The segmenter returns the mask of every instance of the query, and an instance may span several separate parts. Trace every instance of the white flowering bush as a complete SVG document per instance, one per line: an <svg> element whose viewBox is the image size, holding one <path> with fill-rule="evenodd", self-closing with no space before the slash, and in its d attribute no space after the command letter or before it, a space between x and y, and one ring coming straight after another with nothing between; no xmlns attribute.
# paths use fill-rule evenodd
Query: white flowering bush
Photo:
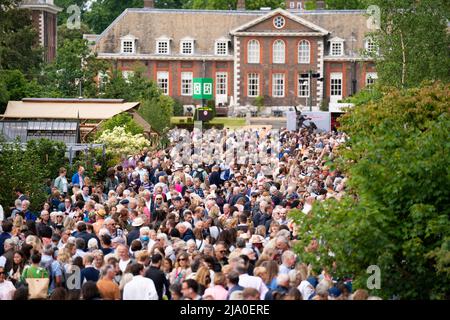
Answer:
<svg viewBox="0 0 450 320"><path fill-rule="evenodd" d="M131 133L126 132L124 127L119 126L111 130L105 130L101 135L94 143L105 144L107 153L111 153L115 157L119 157L122 155L134 154L138 153L145 147L150 147L150 141L142 134L138 134L134 135Z"/></svg>

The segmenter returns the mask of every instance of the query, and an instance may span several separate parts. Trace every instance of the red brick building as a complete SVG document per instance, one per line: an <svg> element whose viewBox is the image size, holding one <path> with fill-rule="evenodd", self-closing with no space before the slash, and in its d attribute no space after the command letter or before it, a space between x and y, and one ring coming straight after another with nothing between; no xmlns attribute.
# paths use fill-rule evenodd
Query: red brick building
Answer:
<svg viewBox="0 0 450 320"><path fill-rule="evenodd" d="M258 96L262 96L267 106L287 107L294 106L309 106L311 100L314 109L330 102L334 103L355 93L377 78L373 63L363 54L365 49L373 50L373 44L367 36L369 32L365 11L348 10L344 11L317 10L313 11L280 9L252 11L244 10L229 11L209 10L167 10L151 8L153 1L146 1L147 8L127 9L101 35L87 35L96 42L93 47L100 59L110 60L127 77L138 61L144 65L148 77L157 82L164 92L185 104L199 104L192 97L192 78L205 77L214 79L214 93L216 104L226 104L232 101L239 105L252 105ZM311 83L300 76L310 71L320 74L320 79L312 79Z"/></svg>
<svg viewBox="0 0 450 320"><path fill-rule="evenodd" d="M39 43L44 49L44 62L51 62L56 57L57 41L57 13L63 10L55 5L53 0L22 0L20 7L24 9L28 9L32 11L32 19L34 27L38 31Z"/></svg>

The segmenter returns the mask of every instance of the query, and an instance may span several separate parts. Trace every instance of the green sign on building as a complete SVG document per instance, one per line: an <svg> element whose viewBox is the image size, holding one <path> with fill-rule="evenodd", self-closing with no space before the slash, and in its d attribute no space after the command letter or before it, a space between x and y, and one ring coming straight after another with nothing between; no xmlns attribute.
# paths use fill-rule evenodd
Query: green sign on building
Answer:
<svg viewBox="0 0 450 320"><path fill-rule="evenodd" d="M194 99L203 100L203 99L208 100L212 100L213 98L213 79L209 78L194 78L193 81L193 97Z"/></svg>

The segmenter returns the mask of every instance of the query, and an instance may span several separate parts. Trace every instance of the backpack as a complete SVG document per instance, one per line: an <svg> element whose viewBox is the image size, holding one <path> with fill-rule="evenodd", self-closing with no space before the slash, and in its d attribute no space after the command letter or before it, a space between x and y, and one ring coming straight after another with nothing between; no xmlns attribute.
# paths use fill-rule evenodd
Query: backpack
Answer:
<svg viewBox="0 0 450 320"><path fill-rule="evenodd" d="M193 177L196 178L201 179L199 180L203 183L205 179L205 172L202 170L197 169L193 174Z"/></svg>
<svg viewBox="0 0 450 320"><path fill-rule="evenodd" d="M230 176L230 171L231 171L230 169L226 169L224 172L224 180L229 180Z"/></svg>
<svg viewBox="0 0 450 320"><path fill-rule="evenodd" d="M49 277L50 281L49 284L50 287L54 280L53 278L52 265L55 260L51 259L53 260L48 261L43 264L39 264L41 265L39 266L47 270Z"/></svg>

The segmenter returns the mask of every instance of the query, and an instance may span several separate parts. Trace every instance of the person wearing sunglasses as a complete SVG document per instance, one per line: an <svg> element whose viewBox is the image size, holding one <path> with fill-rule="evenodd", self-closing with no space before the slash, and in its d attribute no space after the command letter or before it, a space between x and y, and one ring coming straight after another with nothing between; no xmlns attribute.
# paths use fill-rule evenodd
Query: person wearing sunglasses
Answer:
<svg viewBox="0 0 450 320"><path fill-rule="evenodd" d="M172 271L169 276L169 280L171 284L181 284L186 278L189 272L190 265L189 260L189 255L185 252L183 252L178 255L176 260L175 267Z"/></svg>

